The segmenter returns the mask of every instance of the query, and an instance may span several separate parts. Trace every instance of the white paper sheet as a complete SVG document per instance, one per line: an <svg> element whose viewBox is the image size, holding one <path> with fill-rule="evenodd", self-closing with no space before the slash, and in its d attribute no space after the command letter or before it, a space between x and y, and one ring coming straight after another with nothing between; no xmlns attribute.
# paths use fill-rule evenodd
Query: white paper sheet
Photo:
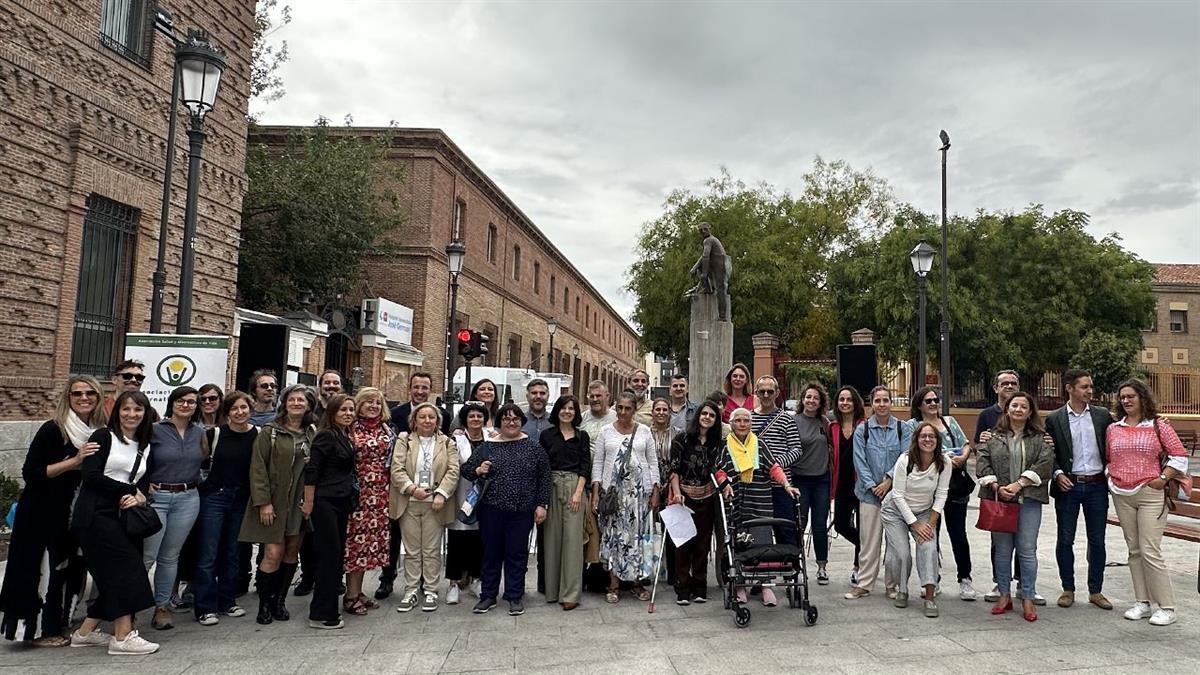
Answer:
<svg viewBox="0 0 1200 675"><path fill-rule="evenodd" d="M694 512L685 506L677 504L672 504L663 509L660 514L663 522L672 541L676 547L682 546L697 535L697 530L692 516Z"/></svg>

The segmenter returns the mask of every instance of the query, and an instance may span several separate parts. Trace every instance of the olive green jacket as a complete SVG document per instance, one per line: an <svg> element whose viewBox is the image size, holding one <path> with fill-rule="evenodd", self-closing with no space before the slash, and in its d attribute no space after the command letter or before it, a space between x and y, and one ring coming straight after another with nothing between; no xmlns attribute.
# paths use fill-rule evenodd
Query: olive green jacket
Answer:
<svg viewBox="0 0 1200 675"><path fill-rule="evenodd" d="M1015 479L1012 468L1019 468L1016 474L1036 483L1021 489L1017 501L1030 499L1043 503L1049 503L1049 485L1055 461L1054 451L1046 444L1041 434L1026 436L1023 463L1019 452L1010 452L1009 445L1010 433L994 432L988 442L978 447L976 462L980 498L995 499L992 483L1007 485ZM1013 467L1014 462L1021 463L1019 467Z"/></svg>
<svg viewBox="0 0 1200 675"><path fill-rule="evenodd" d="M301 507L303 495L303 474L315 433L312 427L300 432L289 431L281 423L271 422L261 429L253 446L250 468L250 495L239 537L240 541L277 544L283 543L285 535L292 536L300 533L303 522ZM271 526L263 525L260 519L259 507L270 503L274 507L275 519Z"/></svg>

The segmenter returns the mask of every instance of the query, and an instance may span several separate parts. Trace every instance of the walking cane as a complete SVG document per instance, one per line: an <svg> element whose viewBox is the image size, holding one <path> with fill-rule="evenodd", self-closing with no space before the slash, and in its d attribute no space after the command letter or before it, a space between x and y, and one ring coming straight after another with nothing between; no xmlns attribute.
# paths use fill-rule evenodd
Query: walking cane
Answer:
<svg viewBox="0 0 1200 675"><path fill-rule="evenodd" d="M655 605L656 591L661 569L663 554L665 547L666 538L669 534L664 526L662 542L659 547L653 576L651 597L648 607L648 613L654 614L655 610Z"/></svg>

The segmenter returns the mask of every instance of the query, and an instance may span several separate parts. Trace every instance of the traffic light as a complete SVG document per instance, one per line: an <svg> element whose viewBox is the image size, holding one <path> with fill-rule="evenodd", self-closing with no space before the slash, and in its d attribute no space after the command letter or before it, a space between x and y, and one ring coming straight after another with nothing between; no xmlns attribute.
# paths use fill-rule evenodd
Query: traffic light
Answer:
<svg viewBox="0 0 1200 675"><path fill-rule="evenodd" d="M478 331L471 331L471 351L474 357L483 357L488 354L488 347L489 337L485 334Z"/></svg>
<svg viewBox="0 0 1200 675"><path fill-rule="evenodd" d="M472 358L471 353L472 346L473 332L465 328L457 331L457 353L467 358Z"/></svg>

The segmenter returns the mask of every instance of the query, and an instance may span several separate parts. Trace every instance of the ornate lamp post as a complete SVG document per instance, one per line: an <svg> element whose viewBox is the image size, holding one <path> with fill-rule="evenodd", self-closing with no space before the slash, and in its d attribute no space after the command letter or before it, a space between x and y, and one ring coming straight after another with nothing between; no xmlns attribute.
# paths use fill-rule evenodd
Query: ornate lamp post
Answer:
<svg viewBox="0 0 1200 675"><path fill-rule="evenodd" d="M941 228L941 305L939 379L942 390L942 415L950 415L953 369L950 358L949 314L948 305L948 239L947 216L947 154L951 146L949 136L945 130L941 130L939 136L942 143L941 152L942 221Z"/></svg>
<svg viewBox="0 0 1200 675"><path fill-rule="evenodd" d="M549 338L549 346L547 358L548 372L555 372L554 357L553 358L554 346L554 339L557 328L557 323L555 317L549 317L546 322L546 328Z"/></svg>
<svg viewBox="0 0 1200 675"><path fill-rule="evenodd" d="M926 278L931 269L936 250L926 242L920 241L910 253L910 261L917 280L919 300L919 333L915 389L925 386L926 358Z"/></svg>
<svg viewBox="0 0 1200 675"><path fill-rule="evenodd" d="M180 75L180 97L190 114L190 123L187 132L189 143L189 163L182 258L180 276L180 292L176 330L179 335L191 333L192 296L195 253L194 242L196 227L201 155L206 135L203 130L203 121L206 114L213 109L221 77L226 64L226 57L210 43L206 31L190 30L187 39L176 48L176 60Z"/></svg>
<svg viewBox="0 0 1200 675"><path fill-rule="evenodd" d="M444 399L447 415L453 414L453 387L452 378L454 374L454 337L457 332L457 303L459 287L459 276L463 268L466 250L464 244L459 241L452 241L445 248L448 264L450 295L450 308L446 338L446 357L445 394ZM464 397L469 393L464 390Z"/></svg>

